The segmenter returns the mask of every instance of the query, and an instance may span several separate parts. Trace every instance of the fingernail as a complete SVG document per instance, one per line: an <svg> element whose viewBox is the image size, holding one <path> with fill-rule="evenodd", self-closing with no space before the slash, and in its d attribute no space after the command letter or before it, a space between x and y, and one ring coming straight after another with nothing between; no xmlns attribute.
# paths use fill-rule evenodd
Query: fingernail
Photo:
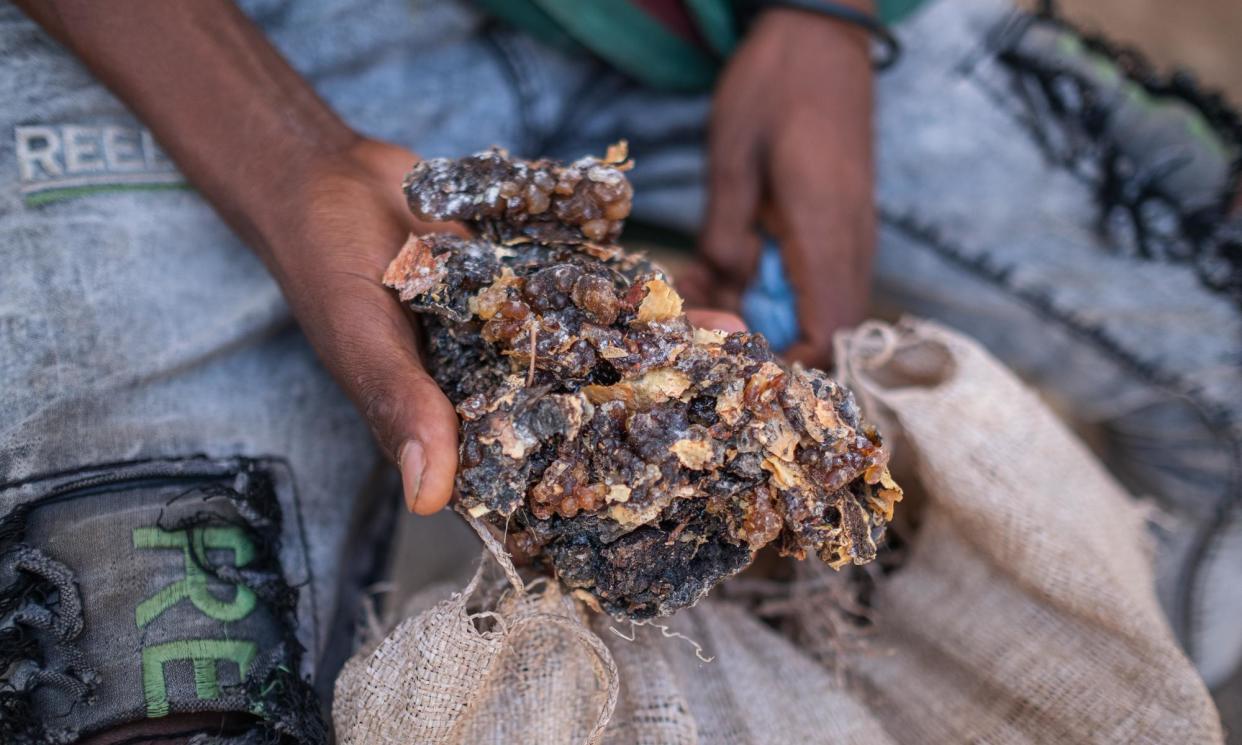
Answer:
<svg viewBox="0 0 1242 745"><path fill-rule="evenodd" d="M417 504L422 475L426 464L424 451L420 443L415 440L409 440L401 447L398 457L398 465L402 475L403 488L405 501L409 511L413 512Z"/></svg>

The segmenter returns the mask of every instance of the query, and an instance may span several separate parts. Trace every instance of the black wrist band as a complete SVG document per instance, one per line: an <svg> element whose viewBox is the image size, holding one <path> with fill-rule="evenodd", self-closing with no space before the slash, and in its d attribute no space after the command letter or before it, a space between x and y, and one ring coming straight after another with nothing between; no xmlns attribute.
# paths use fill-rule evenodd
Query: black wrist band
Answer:
<svg viewBox="0 0 1242 745"><path fill-rule="evenodd" d="M789 8L817 14L862 28L881 44L882 50L880 57L873 62L876 68L882 70L888 68L897 61L901 53L901 46L899 41L887 26L868 13L846 5L826 0L752 0L752 8L754 13L771 8Z"/></svg>

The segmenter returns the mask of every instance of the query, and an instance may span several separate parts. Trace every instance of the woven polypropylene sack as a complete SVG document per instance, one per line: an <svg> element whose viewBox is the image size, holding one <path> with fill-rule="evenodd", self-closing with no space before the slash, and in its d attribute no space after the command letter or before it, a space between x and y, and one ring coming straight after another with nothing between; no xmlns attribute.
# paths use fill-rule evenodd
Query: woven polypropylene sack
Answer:
<svg viewBox="0 0 1242 745"><path fill-rule="evenodd" d="M387 638L355 655L338 681L334 717L341 743L605 743L655 745L798 743L886 744L1091 742L1096 743L1214 743L1222 740L1218 716L1202 683L1174 641L1155 601L1143 513L1034 394L973 342L934 324L910 322L896 327L872 323L838 340L839 373L912 462L922 495L918 524L900 568L880 578L869 598L872 623L863 646L826 637L833 608L824 593L808 589L825 572L803 571L784 599L784 613L798 633L779 634L724 592L655 626L623 627L603 617L588 618L549 582L526 589L510 570L510 586L483 617L466 607L478 584L400 624Z"/></svg>

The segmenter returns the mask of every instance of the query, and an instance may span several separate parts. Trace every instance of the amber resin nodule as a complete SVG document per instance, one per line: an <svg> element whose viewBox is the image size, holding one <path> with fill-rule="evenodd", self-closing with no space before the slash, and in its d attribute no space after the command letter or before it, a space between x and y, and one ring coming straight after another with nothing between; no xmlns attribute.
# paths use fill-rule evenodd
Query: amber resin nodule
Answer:
<svg viewBox="0 0 1242 745"><path fill-rule="evenodd" d="M587 157L564 166L550 161L520 161L497 149L458 160L438 159L418 163L403 184L411 210L424 221L467 221L480 238L442 234L412 237L385 273L384 282L426 321L430 371L456 406L462 423L456 509L503 529L575 594L614 616L636 618L666 615L693 604L719 582L748 566L760 548L775 541L782 553L803 559L810 552L835 566L868 563L902 493L886 469L888 456L875 429L862 422L852 394L821 372L776 360L762 336L693 328L667 275L658 266L613 244L630 209L632 190L624 174L630 165L622 142L601 159Z"/></svg>

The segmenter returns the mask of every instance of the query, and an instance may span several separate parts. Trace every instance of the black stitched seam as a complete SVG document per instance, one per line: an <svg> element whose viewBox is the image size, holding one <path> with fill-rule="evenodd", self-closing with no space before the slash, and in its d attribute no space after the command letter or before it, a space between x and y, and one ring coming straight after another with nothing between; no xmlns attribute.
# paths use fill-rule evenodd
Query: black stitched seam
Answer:
<svg viewBox="0 0 1242 745"><path fill-rule="evenodd" d="M1138 51L1086 33L1054 14L1050 5L1041 14L1014 13L989 34L985 56L992 56L1013 74L1015 94L1028 110L1025 116L1015 115L1049 160L1092 188L1100 210L1099 229L1106 233L1108 216L1122 214L1134 231L1138 258L1153 260L1161 253L1166 260L1192 264L1202 285L1227 296L1242 310L1242 239L1236 226L1229 224L1228 215L1242 182L1242 120L1219 93L1203 90L1191 75L1183 70L1163 79ZM1145 182L1120 171L1122 160L1118 146L1103 136L1104 124L1111 112L1092 99L1090 81L1082 80L1065 70L1040 65L1014 52L1018 42L1032 25L1039 23L1074 35L1087 51L1111 59L1123 76L1157 98L1176 98L1196 110L1222 139L1235 148L1225 187L1215 207L1190 211L1183 210L1160 188L1159 177L1149 173ZM1075 123L1098 149L1096 153L1058 152L1044 136L1039 119L1051 115L1055 122L1071 118L1054 91L1052 81L1059 79L1073 80L1084 102ZM1189 256L1178 256L1175 241L1151 232L1140 214L1143 207L1157 198L1177 210L1179 240L1192 251ZM1050 106L1038 112L1025 86L1036 85ZM1085 173L1084 165L1094 157L1101 169L1098 177ZM1013 113L986 84L983 89L1005 111ZM966 73L979 61L975 60L963 66Z"/></svg>

